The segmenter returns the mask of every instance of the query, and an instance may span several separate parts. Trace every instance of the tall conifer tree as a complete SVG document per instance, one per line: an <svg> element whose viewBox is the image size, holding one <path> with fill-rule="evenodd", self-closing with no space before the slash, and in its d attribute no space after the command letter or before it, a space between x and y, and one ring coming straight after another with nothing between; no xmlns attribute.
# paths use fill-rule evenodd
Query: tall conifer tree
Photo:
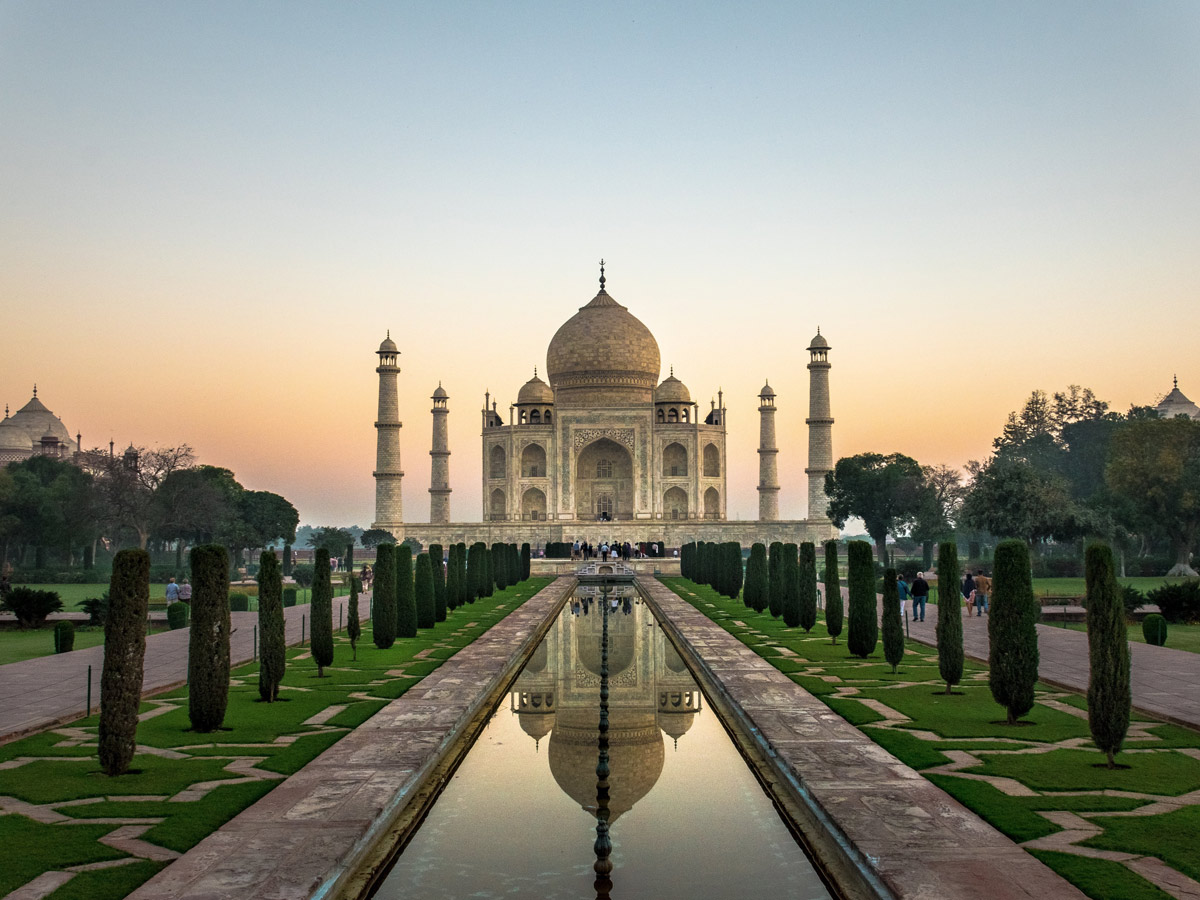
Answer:
<svg viewBox="0 0 1200 900"><path fill-rule="evenodd" d="M1106 754L1109 769L1116 768L1115 756L1121 749L1127 733L1131 714L1130 659L1122 593L1116 582L1112 550L1105 544L1093 543L1086 550L1087 619L1090 671L1088 691L1088 716L1090 730L1097 747Z"/></svg>
<svg viewBox="0 0 1200 900"><path fill-rule="evenodd" d="M746 581L743 593L744 603L756 612L762 612L766 607L768 587L768 573L765 546L761 543L753 543L746 571Z"/></svg>
<svg viewBox="0 0 1200 900"><path fill-rule="evenodd" d="M827 631L831 637L832 643L836 644L836 640L843 630L843 603L840 587L838 552L838 540L830 540L825 543L825 575L824 579L825 593L825 622Z"/></svg>
<svg viewBox="0 0 1200 900"><path fill-rule="evenodd" d="M994 574L988 619L989 653L989 683L994 699L1007 710L1008 724L1015 725L1020 717L1032 709L1039 664L1039 656L1036 626L1040 611L1033 594L1028 547L1022 540L1009 539L997 545L994 555Z"/></svg>
<svg viewBox="0 0 1200 900"><path fill-rule="evenodd" d="M799 588L798 547L793 543L786 543L783 547L783 551L781 567L781 578L783 582L783 602L782 615L785 626L791 628L799 626L801 618Z"/></svg>
<svg viewBox="0 0 1200 900"><path fill-rule="evenodd" d="M883 589L882 618L882 634L885 658L892 668L895 675L899 662L903 660L904 648L904 636L899 597L897 573L895 569L890 568L885 571Z"/></svg>
<svg viewBox="0 0 1200 900"><path fill-rule="evenodd" d="M434 590L434 580L432 568L432 561L428 553L420 553L416 560L415 583L415 592L417 627L426 629L434 627L436 622L436 608Z"/></svg>
<svg viewBox="0 0 1200 900"><path fill-rule="evenodd" d="M772 617L777 618L783 614L784 600L786 591L784 581L783 570L784 546L782 542L772 542L769 548L768 571L768 608Z"/></svg>
<svg viewBox="0 0 1200 900"><path fill-rule="evenodd" d="M323 668L333 663L332 583L331 578L330 553L327 548L317 548L314 555L314 573L310 611L311 619L311 653L318 670L317 677L324 677Z"/></svg>
<svg viewBox="0 0 1200 900"><path fill-rule="evenodd" d="M958 584L959 567L956 541L949 541L939 544L938 569L939 598L937 608L936 636L939 670L942 680L946 682L946 694L951 694L953 686L961 682L964 670L962 609Z"/></svg>
<svg viewBox="0 0 1200 900"><path fill-rule="evenodd" d="M387 649L394 645L396 637L396 549L397 545L389 542L378 545L376 549L377 555L374 571L373 586L373 608L372 612L373 640L378 649Z"/></svg>
<svg viewBox="0 0 1200 900"><path fill-rule="evenodd" d="M446 620L448 607L446 591L446 568L443 549L441 544L430 544L429 552L434 591L435 615L435 621L440 622Z"/></svg>
<svg viewBox="0 0 1200 900"><path fill-rule="evenodd" d="M848 546L848 628L847 645L851 655L866 658L874 651L878 640L877 610L874 571L874 563L871 544L864 541L851 541Z"/></svg>
<svg viewBox="0 0 1200 900"><path fill-rule="evenodd" d="M278 699L279 686L286 670L286 651L285 622L282 601L282 582L280 564L272 550L264 550L261 555L258 576L258 618L260 646L259 690L261 700L270 703Z"/></svg>
<svg viewBox="0 0 1200 900"><path fill-rule="evenodd" d="M146 622L149 594L150 556L145 550L128 549L118 552L114 559L109 594L109 606L104 628L104 652L101 681L98 757L101 768L106 775L113 776L125 774L136 752L136 734L143 681Z"/></svg>
<svg viewBox="0 0 1200 900"><path fill-rule="evenodd" d="M803 542L799 549L799 624L807 634L816 623L817 607L817 578L815 546L812 542Z"/></svg>
<svg viewBox="0 0 1200 900"><path fill-rule="evenodd" d="M229 553L223 545L212 544L193 547L190 553L190 563L193 583L192 618L189 639L189 717L193 731L204 733L215 731L222 725L227 705L230 676L230 662Z"/></svg>
<svg viewBox="0 0 1200 900"><path fill-rule="evenodd" d="M407 544L402 544L397 547L396 558L396 632L397 638L410 638L417 636L417 612L414 581L413 562L411 546Z"/></svg>

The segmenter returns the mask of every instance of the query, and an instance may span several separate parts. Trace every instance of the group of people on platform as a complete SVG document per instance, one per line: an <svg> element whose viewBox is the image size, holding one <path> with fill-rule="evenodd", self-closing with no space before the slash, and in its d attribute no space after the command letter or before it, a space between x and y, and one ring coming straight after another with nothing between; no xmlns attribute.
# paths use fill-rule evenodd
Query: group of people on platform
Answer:
<svg viewBox="0 0 1200 900"><path fill-rule="evenodd" d="M588 542L576 540L572 546L572 559L583 560L597 559L614 561L619 559L625 561L658 556L660 546L656 543L642 544L644 543L632 544L627 541L602 541L597 547Z"/></svg>

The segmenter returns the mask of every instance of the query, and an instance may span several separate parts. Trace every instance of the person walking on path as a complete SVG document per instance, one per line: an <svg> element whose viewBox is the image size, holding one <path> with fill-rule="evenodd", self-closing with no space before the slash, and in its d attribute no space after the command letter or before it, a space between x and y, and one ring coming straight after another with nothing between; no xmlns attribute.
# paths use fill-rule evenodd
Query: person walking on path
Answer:
<svg viewBox="0 0 1200 900"><path fill-rule="evenodd" d="M178 587L178 600L189 605L192 597L192 587L189 580L185 578L183 584Z"/></svg>
<svg viewBox="0 0 1200 900"><path fill-rule="evenodd" d="M906 620L906 606L910 590L909 586L905 578L902 574L898 574L897 579L897 585L901 617L902 622Z"/></svg>
<svg viewBox="0 0 1200 900"><path fill-rule="evenodd" d="M976 616L981 617L984 613L989 611L989 606L988 599L990 592L990 579L984 573L982 569L979 569L974 580L975 602Z"/></svg>
<svg viewBox="0 0 1200 900"><path fill-rule="evenodd" d="M929 588L923 572L918 572L909 590L913 602L912 613L914 621L924 621Z"/></svg>
<svg viewBox="0 0 1200 900"><path fill-rule="evenodd" d="M166 602L168 606L179 601L180 597L179 590L180 590L175 578L171 577L166 587L165 595L166 597Z"/></svg>
<svg viewBox="0 0 1200 900"><path fill-rule="evenodd" d="M969 617L974 605L975 584L974 580L969 570L968 570L962 584L961 591L967 603L967 613Z"/></svg>

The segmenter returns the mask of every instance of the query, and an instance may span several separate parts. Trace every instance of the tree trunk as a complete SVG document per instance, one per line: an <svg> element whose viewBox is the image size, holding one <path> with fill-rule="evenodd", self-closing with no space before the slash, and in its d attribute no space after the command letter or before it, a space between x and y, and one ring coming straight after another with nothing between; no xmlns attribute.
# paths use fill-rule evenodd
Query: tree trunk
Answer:
<svg viewBox="0 0 1200 900"><path fill-rule="evenodd" d="M1167 577L1196 577L1197 573L1190 565L1190 557L1191 541L1183 538L1173 540L1175 551L1175 565L1166 573Z"/></svg>
<svg viewBox="0 0 1200 900"><path fill-rule="evenodd" d="M871 535L875 543L876 554L878 562L884 569L888 568L888 558L886 544L886 532L879 535Z"/></svg>

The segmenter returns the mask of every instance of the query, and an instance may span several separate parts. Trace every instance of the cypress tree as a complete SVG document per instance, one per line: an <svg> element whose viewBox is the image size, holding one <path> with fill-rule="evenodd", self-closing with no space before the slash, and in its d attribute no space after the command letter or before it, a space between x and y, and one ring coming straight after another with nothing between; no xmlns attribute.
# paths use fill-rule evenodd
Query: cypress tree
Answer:
<svg viewBox="0 0 1200 900"><path fill-rule="evenodd" d="M354 571L354 552L355 546L352 540L348 545L346 549L344 571L352 575Z"/></svg>
<svg viewBox="0 0 1200 900"><path fill-rule="evenodd" d="M745 604L758 613L766 608L766 595L768 589L766 551L763 543L753 543L746 571L746 581L743 593Z"/></svg>
<svg viewBox="0 0 1200 900"><path fill-rule="evenodd" d="M904 653L904 634L902 622L896 569L890 568L885 571L884 577L882 613L882 635L885 659L892 666L894 675Z"/></svg>
<svg viewBox="0 0 1200 900"><path fill-rule="evenodd" d="M768 570L768 608L772 617L777 618L782 615L785 590L782 567L784 552L784 545L780 542L772 542L769 549Z"/></svg>
<svg viewBox="0 0 1200 900"><path fill-rule="evenodd" d="M783 621L786 627L791 628L797 627L800 623L799 571L798 564L798 546L793 543L788 543L783 546L780 574L783 589L782 612Z"/></svg>
<svg viewBox="0 0 1200 900"><path fill-rule="evenodd" d="M396 545L390 542L378 545L373 582L373 640L378 649L387 649L394 645L396 637Z"/></svg>
<svg viewBox="0 0 1200 900"><path fill-rule="evenodd" d="M397 546L396 558L396 638L410 638L417 636L417 612L414 581L412 549L407 543Z"/></svg>
<svg viewBox="0 0 1200 900"><path fill-rule="evenodd" d="M258 617L260 648L259 691L261 700L270 703L278 699L279 686L284 675L286 664L285 622L283 608L281 567L273 551L266 550L261 553L258 577Z"/></svg>
<svg viewBox="0 0 1200 900"><path fill-rule="evenodd" d="M428 551L430 560L434 591L435 621L440 622L446 620L448 606L446 592L446 567L444 561L444 552L441 544L431 544Z"/></svg>
<svg viewBox="0 0 1200 900"><path fill-rule="evenodd" d="M417 624L418 628L434 628L436 621L436 609L434 589L434 578L432 568L432 561L428 553L420 553L416 559L415 590Z"/></svg>
<svg viewBox="0 0 1200 900"><path fill-rule="evenodd" d="M851 655L866 658L874 651L878 638L873 554L871 545L864 541L851 541L848 546L848 627L847 644Z"/></svg>
<svg viewBox="0 0 1200 900"><path fill-rule="evenodd" d="M101 685L98 754L101 767L107 776L123 775L128 769L136 751L136 734L142 689L145 645L145 631L149 594L150 556L145 550L129 549L118 552L113 561L113 569L110 581L108 611L104 627L104 650Z"/></svg>
<svg viewBox="0 0 1200 900"><path fill-rule="evenodd" d="M333 647L332 594L330 556L327 548L317 548L314 555L314 573L310 611L311 619L311 653L318 670L317 678L324 677L323 668L332 664L334 652Z"/></svg>
<svg viewBox="0 0 1200 900"><path fill-rule="evenodd" d="M496 589L502 591L507 588L509 582L508 573L507 544L493 543L491 553L491 557L493 565L494 581Z"/></svg>
<svg viewBox="0 0 1200 900"><path fill-rule="evenodd" d="M450 544L446 570L446 606L449 611L458 607L461 590L459 579L459 566L458 562L459 548L458 544Z"/></svg>
<svg viewBox="0 0 1200 900"><path fill-rule="evenodd" d="M493 595L495 583L495 564L491 549L485 544L483 547L483 555L485 567L485 571L483 585L483 590L479 597L490 597Z"/></svg>
<svg viewBox="0 0 1200 900"><path fill-rule="evenodd" d="M1131 712L1130 659L1122 593L1116 582L1112 550L1106 544L1092 543L1086 550L1087 619L1090 671L1087 697L1089 726L1095 744L1107 757L1108 769L1116 768L1115 755L1121 750L1128 729Z"/></svg>
<svg viewBox="0 0 1200 900"><path fill-rule="evenodd" d="M836 644L836 638L843 630L843 603L840 588L840 584L837 540L829 540L824 544L825 558L825 574L824 578L825 594L825 623L827 631L830 635L832 643Z"/></svg>
<svg viewBox="0 0 1200 900"><path fill-rule="evenodd" d="M480 589L479 584L481 580L483 564L479 549L481 545L477 542L470 545L467 551L466 566L466 583L464 592L466 602L474 603Z"/></svg>
<svg viewBox="0 0 1200 900"><path fill-rule="evenodd" d="M733 540L729 545L728 555L730 599L737 599L742 592L744 581L744 570L741 543Z"/></svg>
<svg viewBox="0 0 1200 900"><path fill-rule="evenodd" d="M358 577L351 572L350 577L350 592L348 602L347 634L352 648L353 660L357 659L356 645L361 635L361 626L359 614L358 599L360 583Z"/></svg>
<svg viewBox="0 0 1200 900"><path fill-rule="evenodd" d="M193 592L189 652L189 717L193 731L205 733L217 730L222 724L227 706L230 672L229 553L223 545L210 544L193 547L190 553Z"/></svg>
<svg viewBox="0 0 1200 900"><path fill-rule="evenodd" d="M474 595L468 573L468 550L465 543L461 542L458 544L459 590L459 606L473 601Z"/></svg>
<svg viewBox="0 0 1200 900"><path fill-rule="evenodd" d="M1036 626L1039 610L1032 591L1030 562L1028 548L1022 540L1010 539L998 543L994 555L994 574L988 621L989 649L989 683L994 699L1007 709L1008 724L1015 725L1020 717L1032 709L1039 662Z"/></svg>
<svg viewBox="0 0 1200 900"><path fill-rule="evenodd" d="M816 623L817 609L817 576L815 546L812 542L803 542L799 549L799 624L807 634Z"/></svg>
<svg viewBox="0 0 1200 900"><path fill-rule="evenodd" d="M692 580L692 565L695 546L694 542L684 543L680 550L680 576L686 579Z"/></svg>
<svg viewBox="0 0 1200 900"><path fill-rule="evenodd" d="M291 543L285 543L283 550L282 571L282 576L287 577L292 575L293 561L293 553Z"/></svg>
<svg viewBox="0 0 1200 900"><path fill-rule="evenodd" d="M950 541L939 544L938 567L939 597L935 632L940 676L946 683L946 694L952 693L953 686L961 682L964 668L963 631L961 603L957 586L959 568L956 541Z"/></svg>
<svg viewBox="0 0 1200 900"><path fill-rule="evenodd" d="M531 548L528 542L521 544L521 580L524 581L529 579L531 572Z"/></svg>

